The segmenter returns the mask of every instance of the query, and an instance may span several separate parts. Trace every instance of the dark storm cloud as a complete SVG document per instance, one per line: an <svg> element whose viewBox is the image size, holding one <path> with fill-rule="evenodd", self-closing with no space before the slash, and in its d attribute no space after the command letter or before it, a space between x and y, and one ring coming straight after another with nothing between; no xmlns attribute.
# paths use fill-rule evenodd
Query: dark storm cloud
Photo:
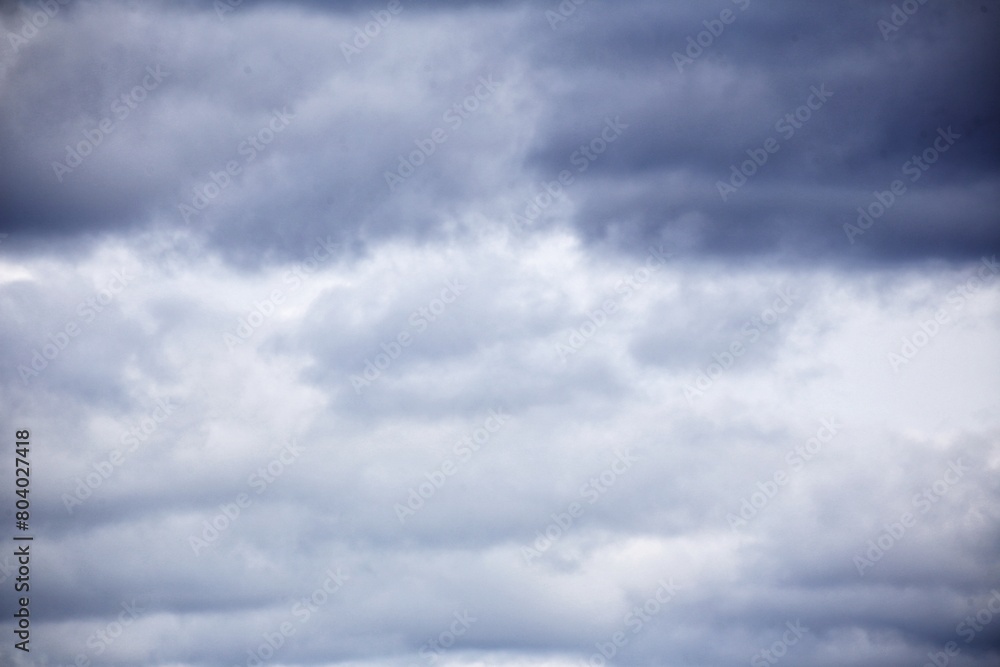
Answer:
<svg viewBox="0 0 1000 667"><path fill-rule="evenodd" d="M969 257L998 248L997 199L997 47L991 36L1000 17L996 8L974 3L928 5L884 41L876 22L891 16L890 5L866 3L846 7L798 6L775 11L775 3L753 3L743 12L729 3L712 3L696 17L647 12L643 23L591 6L579 14L586 27L575 33L560 33L534 62L550 62L569 79L592 84L565 86L552 105L544 143L536 149L531 164L545 174L565 167L566 157L589 140L580 117L619 114L633 124L627 135L594 164L576 223L589 238L602 238L612 229L633 243L664 237L684 240L691 250L731 256L765 254L809 257ZM856 207L870 205L873 190L886 191L893 179L904 179L910 191L876 226L894 226L892 234L877 229L851 247L842 225L857 221ZM723 202L716 184L727 179L770 136L781 146L757 172ZM950 128L962 138L915 182L901 170L911 158L932 146L939 128ZM735 18L709 46L690 50L697 57L676 67L672 57L689 49L688 38L706 30L701 20L717 20L720 8L735 10ZM814 86L824 86L832 94L802 127L776 124L806 102ZM929 211L926 202L945 199L952 205Z"/></svg>
<svg viewBox="0 0 1000 667"><path fill-rule="evenodd" d="M723 2L665 10L659 3L583 4L550 28L555 5L529 6L510 3L407 3L355 56L340 52L370 17L359 3L305 3L290 5L246 2L223 14L182 5L82 5L61 13L16 51L6 43L1 149L7 157L2 171L3 217L15 244L49 236L143 227L156 220L197 229L239 263L250 265L301 255L303 239L329 233L354 252L373 241L402 234L424 239L451 233L445 218L475 210L506 220L538 185L570 168L579 148L597 138L607 117L629 125L617 142L589 163L566 195L578 205L568 219L586 238L630 247L665 238L689 253L819 259L969 257L998 248L997 201L996 25L1000 11L983 3L927 4L884 40L877 22L892 17L891 3L854 3L836 8L780 3ZM910 189L867 234L851 243L844 227L896 179L905 179ZM471 92L484 74L502 81L502 89L458 129L445 126L441 115ZM390 192L384 177L437 126L450 135L399 188ZM939 128L950 128L962 138L914 183L901 173L904 163L931 146ZM724 202L717 185L772 136L780 150ZM115 126L82 165L59 178L52 166L107 117ZM680 72L674 58L725 9L733 20ZM833 93L791 137L775 125L806 102L814 85ZM170 73L121 119L113 103L141 83L149 66ZM259 152L246 141L264 131L275 110L286 110L291 119ZM179 207L220 183L225 183L204 210L185 216ZM17 29L19 19L7 18L5 30ZM303 12L323 9L308 23Z"/></svg>
<svg viewBox="0 0 1000 667"><path fill-rule="evenodd" d="M343 239L376 238L408 228L417 234L433 229L439 222L421 203L477 188L468 170L449 169L453 177L434 185L443 165L430 165L413 179L431 189L426 195L417 192L392 198L383 175L436 127L447 126L450 143L479 144L484 152L492 152L488 115L442 118L452 106L477 90L482 76L505 84L500 48L446 67L403 21L432 21L422 14L400 13L391 27L405 37L397 46L384 34L349 64L337 42L350 43L364 16L322 15L310 26L296 8L248 7L220 22L213 16L152 9L131 12L114 5L90 7L62 20L58 17L15 53L9 49L2 145L7 156L3 180L6 223L16 236L77 233L95 229L129 229L159 217L176 226L192 224L239 257L258 263L273 253L288 258L301 251L300 240L315 232ZM463 48L473 37L462 34L465 18L449 17L433 30L450 40L440 51ZM419 52L401 72L382 77L377 59L398 48ZM80 160L74 153L78 144L99 144ZM144 91L149 67L163 73ZM176 48L181 32L191 37L186 47ZM435 72L425 86L419 81L428 70ZM268 13L278 13L283 20L271 21Z"/></svg>

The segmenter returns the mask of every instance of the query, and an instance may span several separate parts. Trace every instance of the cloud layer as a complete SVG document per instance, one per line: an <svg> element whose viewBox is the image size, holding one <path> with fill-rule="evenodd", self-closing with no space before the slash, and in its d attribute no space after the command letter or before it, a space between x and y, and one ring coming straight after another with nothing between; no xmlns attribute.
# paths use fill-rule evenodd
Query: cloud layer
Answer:
<svg viewBox="0 0 1000 667"><path fill-rule="evenodd" d="M996 249L997 164L995 7L979 2L922 5L902 18L887 2L837 9L737 1L666 9L654 2L545 8L507 3L402 3L377 7L244 3L228 11L160 4L142 8L114 3L89 3L65 7L28 39L8 39L3 78L4 217L12 229L41 238L185 223L231 258L250 264L295 258L314 235L331 233L354 250L387 237L426 238L477 225L478 215L505 224L564 169L574 173L574 185L541 211L536 223L570 223L584 239L624 245L667 240L689 251L725 256L787 256L841 262L927 257L967 260ZM844 231L897 179L906 187L860 241ZM421 164L391 190L385 179L415 152ZM599 136L608 117L628 126L616 143L605 147ZM7 35L24 33L30 9L4 18ZM935 156L934 143L940 129L954 137L946 152ZM497 82L497 88L475 98L481 76ZM816 110L806 106L815 87L827 91ZM285 114L280 133L269 129L276 111ZM426 143L437 128L444 140ZM759 157L769 138L775 150Z"/></svg>
<svg viewBox="0 0 1000 667"><path fill-rule="evenodd" d="M849 3L836 9L781 2L625 2L221 3L85 2L5 8L0 76L0 386L4 434L29 428L32 442L32 654L0 645L4 665L482 665L917 665L943 659L963 667L992 666L1000 654L998 388L999 301L995 3ZM12 587L15 559L0 555L0 580Z"/></svg>

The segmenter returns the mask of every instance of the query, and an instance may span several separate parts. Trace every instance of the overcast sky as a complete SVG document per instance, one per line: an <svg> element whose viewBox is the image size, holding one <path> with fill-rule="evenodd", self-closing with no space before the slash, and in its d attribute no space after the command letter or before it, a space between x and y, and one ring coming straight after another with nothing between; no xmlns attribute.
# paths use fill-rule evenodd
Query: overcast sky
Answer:
<svg viewBox="0 0 1000 667"><path fill-rule="evenodd" d="M0 428L11 451L16 429L31 430L31 653L14 649L14 542L1 553L3 665L469 667L925 666L988 667L1000 660L1000 263L999 3L993 0L791 2L782 0L594 1L176 2L53 0L0 4ZM14 453L2 458L4 539L14 535Z"/></svg>

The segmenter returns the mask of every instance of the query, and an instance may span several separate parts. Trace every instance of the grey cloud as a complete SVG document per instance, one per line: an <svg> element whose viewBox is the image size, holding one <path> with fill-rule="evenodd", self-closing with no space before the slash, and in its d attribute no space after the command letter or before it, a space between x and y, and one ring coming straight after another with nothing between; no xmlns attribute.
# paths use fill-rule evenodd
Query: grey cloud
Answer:
<svg viewBox="0 0 1000 667"><path fill-rule="evenodd" d="M543 9L489 3L452 15L441 5L403 13L350 64L334 46L351 35L357 7L341 5L307 23L304 11L248 2L223 21L163 6L132 11L117 5L81 7L57 17L26 46L7 56L5 129L0 139L10 160L3 181L7 221L19 245L47 232L78 235L96 229L123 231L159 219L184 227L178 204L191 202L234 159L243 171L190 223L237 262L247 266L293 258L304 250L296 239L331 233L353 251L399 234L427 239L450 233L442 222L444 200L451 210L514 212L495 199L560 173L577 147L592 140L606 116L621 116L631 129L583 174L568 196L579 205L568 221L590 239L635 246L662 238L685 238L687 253L741 257L775 256L843 262L968 257L996 248L993 192L996 146L989 129L995 118L988 25L998 16L972 2L945 8L924 7L898 33L883 41L875 22L891 13L891 4L857 7L830 17L826 9L752 4L682 73L674 66L673 55L727 4L668 13L638 1L610 11L599 3L580 5L564 29L550 30ZM879 224L913 221L917 234L872 232L858 248L846 243L843 228L876 190L886 189L909 157L927 147L940 127L953 127L962 138ZM484 74L497 74L506 97L464 123L395 194L387 192L383 174L442 122L440 115ZM721 202L715 184L764 141L784 114L802 104L812 86L826 84L834 95L729 202ZM110 113L108 105L140 80L145 67L160 64L171 74L79 167L58 183L50 165ZM957 197L963 201L944 231L920 221L912 201ZM296 120L258 155L241 143L262 129L275 108L296 113ZM516 169L519 162L530 167L529 178L497 183L495 173ZM434 21L444 42L432 45L417 33ZM401 71L386 66L404 51L411 62ZM428 87L414 86L414 77L430 71ZM148 22L144 34L129 29L137 21ZM56 51L68 39L80 47Z"/></svg>
<svg viewBox="0 0 1000 667"><path fill-rule="evenodd" d="M972 292L956 297L996 251L993 3L926 4L886 41L877 28L893 3L845 3L838 9L754 0L696 61L678 72L672 55L732 3L583 2L553 30L545 13L559 3L409 2L349 63L339 47L385 3L247 2L218 19L211 4L73 2L15 53L7 47L26 10L0 14L0 222L0 383L2 432L32 429L33 657L65 665L81 654L108 665L245 665L284 621L294 624L269 664L398 667L430 663L420 652L466 610L478 619L437 662L558 667L585 663L620 631L628 640L609 665L724 665L750 662L798 621L809 629L782 660L811 667L921 664L952 640L962 648L955 665L986 667L1000 654L1000 621L992 620L966 644L959 624L988 605L997 576L996 406L996 276L984 267ZM715 183L776 131L775 123L824 83L835 94L726 202ZM940 126L962 137L853 243L843 230L914 154L933 144ZM108 116L115 125L83 163L58 180L51 163ZM99 656L87 642L137 596L154 604ZM907 510L917 521L861 575L855 559ZM447 133L424 163L391 188L385 179L440 127ZM797 302L754 340L744 330L790 286ZM959 458L970 468L924 512L915 500ZM116 270L143 267L93 318L83 312ZM302 621L292 610L320 587L332 567L350 576ZM455 126L444 115L491 76L502 84ZM633 633L634 614L667 578L679 590ZM159 65L169 74L127 113L112 108ZM493 410L511 417L474 450L456 449ZM628 126L593 160L575 153L617 118ZM636 288L618 290L643 267L651 246L671 255ZM178 207L210 183L219 193L186 223ZM808 459L800 452L831 417L844 427ZM359 392L351 382L370 362L386 366ZM696 399L685 394L702 370L716 376ZM749 349L728 368L720 358L736 340ZM26 666L26 658L4 643L0 663ZM888 357L916 339L908 362L896 368ZM113 466L118 456L144 423L154 427ZM150 418L162 399L177 405L166 420ZM303 449L291 462L279 458L290 438ZM453 301L442 298L449 280L464 286ZM547 193L564 169L574 182Z"/></svg>

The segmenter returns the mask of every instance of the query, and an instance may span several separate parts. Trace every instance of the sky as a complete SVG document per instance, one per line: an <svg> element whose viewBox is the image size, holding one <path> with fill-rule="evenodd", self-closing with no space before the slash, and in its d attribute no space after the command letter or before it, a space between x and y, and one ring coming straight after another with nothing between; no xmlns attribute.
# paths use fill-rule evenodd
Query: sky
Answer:
<svg viewBox="0 0 1000 667"><path fill-rule="evenodd" d="M562 2L392 0L364 2L48 0L0 5L0 431L11 455L3 457L2 665L22 666L295 667L451 667L994 666L1000 657L1000 219L1000 142L998 105L1000 4L994 0L805 3L780 0ZM29 432L30 496L15 493L17 433ZM30 590L18 592L18 547L30 541ZM18 648L19 609L30 609L30 643ZM17 499L28 496L30 527L16 528Z"/></svg>

